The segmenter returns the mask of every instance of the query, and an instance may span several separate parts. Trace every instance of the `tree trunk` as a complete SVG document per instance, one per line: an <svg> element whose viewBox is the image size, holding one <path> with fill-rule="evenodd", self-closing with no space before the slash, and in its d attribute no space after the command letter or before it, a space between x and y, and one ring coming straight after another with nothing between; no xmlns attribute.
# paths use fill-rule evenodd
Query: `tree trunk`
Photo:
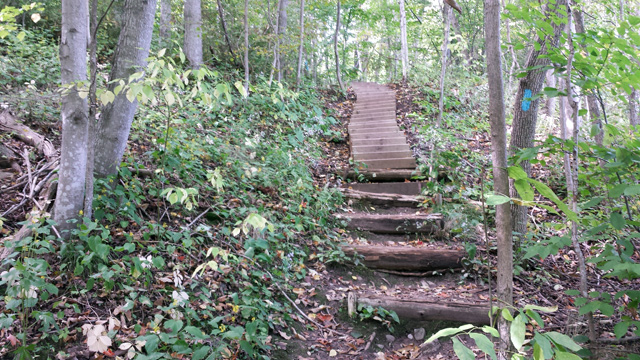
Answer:
<svg viewBox="0 0 640 360"><path fill-rule="evenodd" d="M519 66L516 55L515 50L512 44L511 37L510 20L506 19L505 23L506 31L506 37L509 51L511 55L511 64L508 75L507 80L507 92L510 93L511 86L514 73L518 70ZM503 1L503 7L506 8L505 0L501 0Z"/></svg>
<svg viewBox="0 0 640 360"><path fill-rule="evenodd" d="M249 33L248 16L249 0L245 0L244 5L244 40L245 44L244 55L245 84L245 91L248 95L249 91L250 81L249 56Z"/></svg>
<svg viewBox="0 0 640 360"><path fill-rule="evenodd" d="M302 74L303 61L304 39L304 0L299 0L301 1L300 6L300 41L298 53L298 58L297 81L297 86L299 87L301 82Z"/></svg>
<svg viewBox="0 0 640 360"><path fill-rule="evenodd" d="M94 177L96 126L97 102L97 41L98 19L97 15L98 11L98 0L91 0L90 19L91 32L90 35L90 77L89 102L88 132L87 141L87 153L86 158L87 163L85 175L85 194L83 210L84 210L84 217L91 219L93 208L92 208L94 188Z"/></svg>
<svg viewBox="0 0 640 360"><path fill-rule="evenodd" d="M217 0L217 7L220 20L220 24L229 50L230 56L235 59L235 56L233 48L229 37L228 34L226 23L224 16L224 11L220 0Z"/></svg>
<svg viewBox="0 0 640 360"><path fill-rule="evenodd" d="M278 32L279 26L279 21L280 17L278 12L278 16L276 16L276 23L274 28L273 28L275 36L275 40L273 50L273 60L270 72L270 76L269 80L268 85L271 86L274 76L275 71L276 71L278 66L279 52L279 47L280 41ZM277 7L279 9L283 0L278 0Z"/></svg>
<svg viewBox="0 0 640 360"><path fill-rule="evenodd" d="M185 24L184 35L184 49L185 55L192 69L199 69L203 62L202 29L201 0L185 0L184 5L184 20Z"/></svg>
<svg viewBox="0 0 640 360"><path fill-rule="evenodd" d="M565 166L568 174L567 183L570 205L573 212L578 213L578 179L579 145L579 110L579 104L575 101L572 91L572 66L575 50L573 40L572 17L572 13L570 5L566 3L568 21L567 30L567 36L569 44L569 55L567 65L567 71L566 87L567 99L572 109L573 131L573 140L574 144L573 148L571 161L567 162L569 156L565 156ZM578 239L578 222L572 219L571 224L571 238L574 252L578 258L580 280L579 285L581 296L588 299L587 273L584 255ZM586 314L588 319L589 338L592 343L597 339L592 311Z"/></svg>
<svg viewBox="0 0 640 360"><path fill-rule="evenodd" d="M551 118L553 118L555 109L555 101L556 97L552 96L547 98L546 107L547 116ZM555 75L554 74L553 70L549 70L546 74L546 82L548 87L556 88L557 84Z"/></svg>
<svg viewBox="0 0 640 360"><path fill-rule="evenodd" d="M171 14L171 0L160 0L160 14L159 33L160 39L163 44L168 44L171 36L170 32Z"/></svg>
<svg viewBox="0 0 640 360"><path fill-rule="evenodd" d="M441 59L440 89L439 110L438 116L436 122L436 127L440 127L442 122L444 109L444 86L446 73L447 57L449 38L450 27L452 11L450 6L443 4L444 30Z"/></svg>
<svg viewBox="0 0 640 360"><path fill-rule="evenodd" d="M595 136L595 140L598 145L602 146L604 138L604 131L602 121L602 116L600 110L600 106L596 97L592 94L587 94L587 103L591 119L593 124L598 130ZM583 19L582 12L578 10L574 11L575 24L575 28L577 33L585 33L585 28ZM583 50L587 50L584 44L582 45Z"/></svg>
<svg viewBox="0 0 640 360"><path fill-rule="evenodd" d="M337 79L340 89L344 94L345 88L343 82L342 82L340 66L338 48L338 39L340 24L340 18L341 2L342 1L338 0L337 5L337 10L336 27L334 35L334 49L336 69L336 75Z"/></svg>
<svg viewBox="0 0 640 360"><path fill-rule="evenodd" d="M404 0L399 0L400 12L400 19L401 41L401 51L402 73L403 81L407 81L408 69L409 65L408 52L407 38L406 25L406 16L404 4Z"/></svg>
<svg viewBox="0 0 640 360"><path fill-rule="evenodd" d="M287 7L290 0L280 0L279 5L278 26L278 32L279 44L284 43L286 30L288 24ZM280 45L278 49L277 71L277 75L278 81L282 81L283 77L284 63L284 58L282 50Z"/></svg>
<svg viewBox="0 0 640 360"><path fill-rule="evenodd" d="M629 100L629 116L630 124L631 126L635 126L640 125L640 119L638 113L638 90L634 89L630 95Z"/></svg>
<svg viewBox="0 0 640 360"><path fill-rule="evenodd" d="M312 49L312 74L313 84L317 86L317 68L319 64L317 57L317 53L316 48L317 44L316 39L315 32L314 30L314 35L311 41Z"/></svg>
<svg viewBox="0 0 640 360"><path fill-rule="evenodd" d="M533 45L527 57L525 68L539 67L537 69L529 72L520 81L514 105L514 117L511 135L510 150L512 155L521 149L533 147L535 135L540 98L534 100L530 99L540 92L545 78L546 69L540 67L550 66L550 60L546 57L547 49L557 47L564 24L552 24L554 30L553 34L547 35L542 39L537 36L534 42L540 44L539 51ZM527 230L527 207L514 204L512 208L513 224L513 230L517 235L520 243ZM549 17L567 5L567 0L558 0L555 5L549 3L545 11ZM530 174L530 164L527 160L520 163L526 173ZM518 197L517 192L513 188L510 194L514 197Z"/></svg>
<svg viewBox="0 0 640 360"><path fill-rule="evenodd" d="M156 7L156 0L125 0L123 13L124 17L123 25L120 34L110 77L111 80L122 79L126 82L129 76L142 69L146 66L145 60L148 56L151 41ZM131 126L137 106L137 101L130 102L125 95L126 91L122 91L111 103L105 106L98 129L96 142L95 169L97 175L104 176L116 173L122 159L127 143ZM112 83L108 90L113 91L116 85Z"/></svg>
<svg viewBox="0 0 640 360"><path fill-rule="evenodd" d="M487 70L489 90L489 111L492 142L492 153L494 184L494 192L505 195L509 193L509 183L507 171L506 131L500 40L500 0L486 0L484 12L485 18L485 38ZM504 308L513 303L513 260L511 211L509 203L496 205L496 230L498 255L497 282L497 297L501 302L498 306ZM501 341L498 345L498 355L501 360L507 358L507 350L510 346L509 323L499 316L498 327Z"/></svg>
<svg viewBox="0 0 640 360"><path fill-rule="evenodd" d="M58 224L60 230L69 230L77 226L69 220L79 219L84 205L84 199L86 168L86 152L88 148L88 104L86 98L81 97L75 83L87 81L87 36L89 29L89 15L88 2L81 0L62 0L62 23L60 49L61 81L64 89L61 112L62 128L61 157L59 175L54 214L54 219ZM70 234L66 232L62 235L67 238Z"/></svg>

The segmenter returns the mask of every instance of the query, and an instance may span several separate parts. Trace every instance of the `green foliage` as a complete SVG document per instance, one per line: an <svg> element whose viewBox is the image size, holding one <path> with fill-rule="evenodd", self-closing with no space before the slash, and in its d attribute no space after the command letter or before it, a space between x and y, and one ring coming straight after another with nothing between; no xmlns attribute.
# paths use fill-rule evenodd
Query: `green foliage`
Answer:
<svg viewBox="0 0 640 360"><path fill-rule="evenodd" d="M399 323L399 318L395 311L391 310L387 310L381 307L374 307L370 305L358 304L357 310L360 321L369 320L373 320L377 321L381 323L391 332L395 331L394 330L392 322Z"/></svg>

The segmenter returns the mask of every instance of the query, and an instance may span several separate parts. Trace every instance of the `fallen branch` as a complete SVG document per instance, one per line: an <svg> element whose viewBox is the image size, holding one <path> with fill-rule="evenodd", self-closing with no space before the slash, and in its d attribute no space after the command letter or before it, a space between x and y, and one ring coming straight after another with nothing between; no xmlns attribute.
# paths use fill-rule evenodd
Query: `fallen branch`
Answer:
<svg viewBox="0 0 640 360"><path fill-rule="evenodd" d="M34 147L47 158L52 158L56 156L57 152L53 144L43 136L35 132L25 125L19 123L13 115L7 110L0 113L0 130L14 134L20 140Z"/></svg>

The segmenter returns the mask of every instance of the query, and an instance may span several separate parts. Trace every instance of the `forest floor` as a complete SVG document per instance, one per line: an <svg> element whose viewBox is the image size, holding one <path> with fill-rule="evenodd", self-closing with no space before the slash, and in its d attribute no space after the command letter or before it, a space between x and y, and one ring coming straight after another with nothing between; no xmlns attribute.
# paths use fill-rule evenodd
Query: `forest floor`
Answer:
<svg viewBox="0 0 640 360"><path fill-rule="evenodd" d="M444 173L455 174L456 190L476 189L475 196L456 197L452 194L444 196L449 206L439 210L458 218L458 224L451 226L463 230L451 232L447 239L416 238L392 245L466 249L473 243L476 253L463 270L435 272L424 277L406 277L371 270L349 262L328 264L311 256L306 262L307 275L292 285L296 297L295 306L301 311L290 314L295 323L292 327L279 327L270 340L272 359L456 359L450 340L437 340L428 346L421 346L425 339L440 329L460 325L448 322L419 322L402 320L398 323L389 318L350 319L346 312L346 298L350 291L365 290L378 293L417 294L433 298L456 298L488 301L491 295L486 282L488 269L495 270L496 258L493 234L490 224L487 245L481 220L482 213L477 210L480 177L473 159L484 158L484 164L490 164L490 138L485 129L472 134L468 132L457 134L456 145L450 150L461 151L459 165L441 168ZM577 264L573 250L561 249L556 255L551 255L543 261L521 260L519 272L514 275L514 297L518 307L530 304L559 308L554 313L542 315L546 329L573 335L586 333L586 325L571 297L562 290L578 288ZM69 333L65 350L70 358L103 358L126 354L123 350L98 355L87 352L79 325L97 318L107 318L126 296L120 291L109 293L97 288L75 298L71 296L44 303L53 312L58 312L62 302L70 305L63 309L69 316L73 315L72 306L78 305L83 311L66 321ZM345 185L338 172L350 166L346 127L355 99L351 91L346 99L335 101L336 95L327 91L325 107L334 111L339 122L332 128L341 135L321 143L324 158L315 163L313 172L317 187L337 187ZM397 93L397 113L399 123L406 132L414 153L421 164L425 164L431 144L421 131L424 119L415 115L429 112L435 103L425 90L402 84L391 84ZM0 174L0 215L28 195L27 173L40 170L47 160L38 154L29 161L17 160L19 171L3 170ZM612 326L617 319L597 315L596 320L603 342L593 348L601 359L611 359L631 353L640 353L640 343L615 344ZM613 294L622 288L640 290L640 283L625 283L602 277L598 270L590 266L592 290ZM7 214L0 230L3 237L10 235L26 217L31 207L29 202ZM40 122L24 123L51 141L55 147L59 146L59 131ZM58 262L53 261L51 274L58 274L56 282L61 289L68 288L72 282L83 288L84 279L62 277ZM3 328L0 333L0 357L8 356L7 350L15 346L15 338ZM30 151L28 145L11 136L2 143L19 155ZM152 147L151 138L140 137L133 142L133 154ZM353 244L363 242L341 228L334 228L341 242ZM554 216L537 208L531 213L535 224L546 221ZM203 258L189 259L189 255L176 252L174 262L201 263ZM199 219L175 215L175 221L191 222ZM433 211L433 204L426 198L424 211ZM153 276L164 282L168 274L157 272ZM467 337L460 337L467 346L474 348L473 342ZM535 177L549 176L538 169L534 169ZM315 255L314 243L309 241L307 245ZM467 221L466 216L475 216L476 221ZM34 327L32 337L37 340L38 334ZM131 255L146 256L145 251ZM218 310L230 312L231 306ZM348 204L336 211L346 211ZM532 334L533 327L528 325L528 333Z"/></svg>

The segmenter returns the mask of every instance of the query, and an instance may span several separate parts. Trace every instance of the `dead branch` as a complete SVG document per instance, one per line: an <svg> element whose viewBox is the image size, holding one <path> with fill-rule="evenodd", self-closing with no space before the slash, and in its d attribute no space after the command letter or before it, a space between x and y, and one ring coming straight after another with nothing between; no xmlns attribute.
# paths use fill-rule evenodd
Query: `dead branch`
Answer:
<svg viewBox="0 0 640 360"><path fill-rule="evenodd" d="M57 152L53 144L43 136L35 132L25 125L18 122L16 118L7 110L0 112L0 130L11 133L19 139L27 144L37 148L39 152L48 158L52 158L56 156Z"/></svg>

